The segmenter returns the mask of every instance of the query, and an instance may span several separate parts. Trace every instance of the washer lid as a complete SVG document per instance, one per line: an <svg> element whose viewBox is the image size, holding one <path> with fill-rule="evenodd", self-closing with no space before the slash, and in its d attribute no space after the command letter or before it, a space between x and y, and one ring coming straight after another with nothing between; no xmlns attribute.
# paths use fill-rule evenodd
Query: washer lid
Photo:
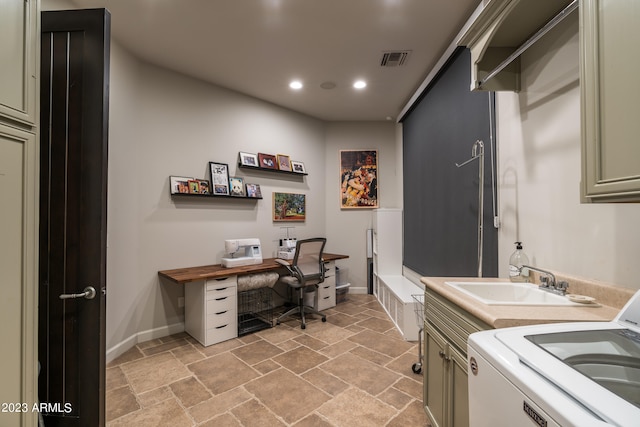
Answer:
<svg viewBox="0 0 640 427"><path fill-rule="evenodd" d="M623 328L616 322L583 322L579 323L550 324L500 330L495 331L495 337L518 356L519 361L588 409L610 423L623 426L630 424L630 420L640 419L640 406L638 401L640 378L640 343L638 339L638 332Z"/></svg>

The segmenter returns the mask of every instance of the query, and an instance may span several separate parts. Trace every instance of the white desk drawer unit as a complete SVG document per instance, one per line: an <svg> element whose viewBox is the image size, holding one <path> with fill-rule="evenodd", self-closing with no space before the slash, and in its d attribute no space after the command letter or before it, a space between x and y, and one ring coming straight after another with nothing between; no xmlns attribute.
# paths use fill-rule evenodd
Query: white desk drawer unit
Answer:
<svg viewBox="0 0 640 427"><path fill-rule="evenodd" d="M234 275L218 279L211 279L206 281L192 282L185 285L185 305L190 308L185 311L185 331L198 340L202 345L207 346L233 338L237 336L237 276Z"/></svg>
<svg viewBox="0 0 640 427"><path fill-rule="evenodd" d="M316 308L319 312L335 306L336 304L336 283L335 262L325 262L325 278L323 282L318 285Z"/></svg>

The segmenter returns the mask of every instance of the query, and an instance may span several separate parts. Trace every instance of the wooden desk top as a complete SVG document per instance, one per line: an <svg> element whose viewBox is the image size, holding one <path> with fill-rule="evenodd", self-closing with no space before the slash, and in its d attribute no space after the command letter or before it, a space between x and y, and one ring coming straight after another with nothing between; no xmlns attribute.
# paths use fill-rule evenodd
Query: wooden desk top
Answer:
<svg viewBox="0 0 640 427"><path fill-rule="evenodd" d="M250 265L226 268L219 264L159 271L157 275L168 279L176 283L181 284L202 280L220 278L235 275L258 273L282 268L281 265L275 262L275 258L263 259L263 263L254 265ZM347 255L324 253L322 258L327 262L349 258Z"/></svg>

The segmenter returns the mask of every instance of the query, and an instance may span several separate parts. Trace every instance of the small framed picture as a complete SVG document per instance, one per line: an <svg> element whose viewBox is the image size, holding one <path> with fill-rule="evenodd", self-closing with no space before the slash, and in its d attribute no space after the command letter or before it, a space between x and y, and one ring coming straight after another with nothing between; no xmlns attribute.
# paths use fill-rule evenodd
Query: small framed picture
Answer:
<svg viewBox="0 0 640 427"><path fill-rule="evenodd" d="M210 182L207 180L198 180L200 194L210 194Z"/></svg>
<svg viewBox="0 0 640 427"><path fill-rule="evenodd" d="M293 161L292 159L291 163L291 167L293 172L300 173L306 173L306 170L303 162L297 161Z"/></svg>
<svg viewBox="0 0 640 427"><path fill-rule="evenodd" d="M230 195L229 180L229 169L228 164L222 163L213 162L209 162L210 167L211 179L211 193L214 195Z"/></svg>
<svg viewBox="0 0 640 427"><path fill-rule="evenodd" d="M259 184L255 184L247 183L246 186L246 191L247 197L252 198L262 198L261 190Z"/></svg>
<svg viewBox="0 0 640 427"><path fill-rule="evenodd" d="M259 164L261 168L272 169L278 169L278 166L276 158L274 155L259 153L258 156Z"/></svg>
<svg viewBox="0 0 640 427"><path fill-rule="evenodd" d="M189 193L189 181L194 179L191 177L186 177L170 176L170 194L180 194Z"/></svg>
<svg viewBox="0 0 640 427"><path fill-rule="evenodd" d="M240 177L230 177L229 181L230 183L231 195L233 196L244 197L246 196L244 183L244 179Z"/></svg>
<svg viewBox="0 0 640 427"><path fill-rule="evenodd" d="M304 222L306 218L306 198L305 194L284 193L274 192L273 195L273 222L286 221L291 221Z"/></svg>
<svg viewBox="0 0 640 427"><path fill-rule="evenodd" d="M291 171L291 166L290 157L286 155L278 154L277 157L278 165L278 169L280 170L287 171Z"/></svg>
<svg viewBox="0 0 640 427"><path fill-rule="evenodd" d="M258 156L255 154L243 152L240 152L239 155L240 165L245 166L253 167L257 167L259 166L258 161Z"/></svg>
<svg viewBox="0 0 640 427"><path fill-rule="evenodd" d="M200 192L199 180L190 180L188 181L189 189L189 193L192 194L199 194Z"/></svg>

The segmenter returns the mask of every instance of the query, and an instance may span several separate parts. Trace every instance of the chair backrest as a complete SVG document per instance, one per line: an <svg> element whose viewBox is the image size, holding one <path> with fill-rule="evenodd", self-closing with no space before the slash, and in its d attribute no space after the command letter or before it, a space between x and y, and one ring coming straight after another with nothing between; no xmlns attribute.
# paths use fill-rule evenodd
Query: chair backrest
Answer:
<svg viewBox="0 0 640 427"><path fill-rule="evenodd" d="M324 247L326 243L326 238L312 238L310 239L298 240L296 244L296 250L293 261L291 266L302 283L312 281L316 283L321 283L324 279L324 264L322 258Z"/></svg>

